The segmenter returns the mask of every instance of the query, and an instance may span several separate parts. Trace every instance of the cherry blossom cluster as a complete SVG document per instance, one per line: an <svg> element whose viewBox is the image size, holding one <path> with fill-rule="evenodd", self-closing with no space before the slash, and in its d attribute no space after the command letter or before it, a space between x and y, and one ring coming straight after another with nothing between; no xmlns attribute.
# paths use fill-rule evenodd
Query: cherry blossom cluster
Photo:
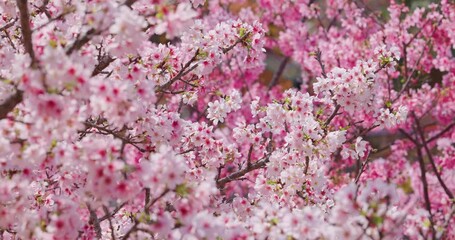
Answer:
<svg viewBox="0 0 455 240"><path fill-rule="evenodd" d="M268 0L252 1L230 0L123 0L101 1L5 0L0 3L0 179L0 239L345 239L451 239L455 237L455 33L455 3L445 0L417 7L395 1L301 0L290 1ZM289 87L287 72L292 67L299 68L293 87ZM275 67L270 59L282 61Z"/></svg>

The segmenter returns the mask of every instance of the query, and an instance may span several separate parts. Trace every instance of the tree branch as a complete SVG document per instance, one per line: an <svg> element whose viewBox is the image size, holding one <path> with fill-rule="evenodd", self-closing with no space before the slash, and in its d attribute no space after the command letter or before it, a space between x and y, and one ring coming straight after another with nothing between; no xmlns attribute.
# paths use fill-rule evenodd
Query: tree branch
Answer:
<svg viewBox="0 0 455 240"><path fill-rule="evenodd" d="M126 202L125 202L121 204L115 208L112 212L113 213L106 214L100 218L99 217L99 222L102 222L111 217L112 217L121 209L128 203Z"/></svg>
<svg viewBox="0 0 455 240"><path fill-rule="evenodd" d="M325 122L324 125L325 126L327 127L334 118L338 113L339 110L341 106L338 104L337 103L333 112Z"/></svg>
<svg viewBox="0 0 455 240"><path fill-rule="evenodd" d="M238 38L238 39L235 43L230 46L226 48L223 48L222 50L224 54L230 51L231 50L238 44L245 41L250 35L250 32L245 33L241 38Z"/></svg>
<svg viewBox="0 0 455 240"><path fill-rule="evenodd" d="M426 141L427 144L432 142L433 141L437 139L446 133L452 128L455 126L455 122L453 122L450 124L438 133L430 138Z"/></svg>
<svg viewBox="0 0 455 240"><path fill-rule="evenodd" d="M265 167L268 162L269 162L269 157L271 156L268 156L263 159L251 164L245 168L238 171L226 177L217 180L216 183L218 188L223 189L226 184L237 179L242 177L248 173L254 170L259 169Z"/></svg>
<svg viewBox="0 0 455 240"><path fill-rule="evenodd" d="M432 239L435 239L436 234L434 226L433 215L431 209L431 202L429 196L428 187L428 183L426 177L426 169L425 164L421 150L421 147L417 140L415 139L405 131L403 129L399 129L399 130L403 135L414 143L417 149L418 160L421 173L421 181L422 181L424 197L426 210L427 210L430 216L429 217L430 224L432 235Z"/></svg>
<svg viewBox="0 0 455 240"><path fill-rule="evenodd" d="M107 54L102 56L92 72L92 77L97 75L99 74L112 63L115 59L109 55Z"/></svg>
<svg viewBox="0 0 455 240"><path fill-rule="evenodd" d="M1 27L0 26L0 31L4 31L13 26L14 26L14 25L17 20L17 18L14 19L8 23Z"/></svg>
<svg viewBox="0 0 455 240"><path fill-rule="evenodd" d="M434 172L440 184L451 201L455 200L453 194L447 186L443 180L440 173L439 172L435 163L434 159L425 139L423 131L417 118L414 113L414 118L416 126L417 126L417 130L420 136L422 144L429 159Z"/></svg>
<svg viewBox="0 0 455 240"><path fill-rule="evenodd" d="M70 45L66 52L67 55L71 55L74 51L79 49L83 47L86 43L88 43L91 39L97 32L94 28L90 28L82 37L78 37L72 45Z"/></svg>
<svg viewBox="0 0 455 240"><path fill-rule="evenodd" d="M433 238L431 239L435 239L436 233L434 225L433 215L431 209L431 202L429 196L428 185L426 177L426 170L424 161L423 156L421 150L419 146L417 146L417 151L420 169L421 171L421 179L423 186L424 195L426 211L427 210L429 214L429 219L431 226L430 226Z"/></svg>
<svg viewBox="0 0 455 240"><path fill-rule="evenodd" d="M94 228L96 233L96 237L99 239L101 239L102 235L102 231L101 229L100 222L94 209L92 209L89 203L87 203L87 207L89 211L90 215L89 220L89 224L93 225Z"/></svg>
<svg viewBox="0 0 455 240"><path fill-rule="evenodd" d="M23 92L20 90L16 89L16 92L2 103L0 106L0 120L6 118L8 113L12 111L15 108L17 104L21 103L23 99Z"/></svg>
<svg viewBox="0 0 455 240"><path fill-rule="evenodd" d="M162 193L147 204L144 207L144 209L148 209L146 210L148 211L150 207L154 205L154 204L168 193L171 192L169 191L171 190L166 188Z"/></svg>
<svg viewBox="0 0 455 240"><path fill-rule="evenodd" d="M88 121L87 121L83 123L89 128L94 128L100 131L101 132L93 132L96 133L107 135L111 135L125 143L133 146L137 149L142 152L145 152L145 150L136 144L141 142L133 142L130 136L125 136L119 132L116 131L103 126L99 126ZM87 133L85 130L82 134Z"/></svg>
<svg viewBox="0 0 455 240"><path fill-rule="evenodd" d="M269 92L273 86L275 86L279 79L283 73L286 66L290 59L288 56L284 58L280 65L278 69L275 73L271 81L268 86L267 92Z"/></svg>
<svg viewBox="0 0 455 240"><path fill-rule="evenodd" d="M324 78L327 78L326 69L325 71L325 66L322 61L322 53L318 48L316 52L315 58L318 62L321 68L321 73Z"/></svg>
<svg viewBox="0 0 455 240"><path fill-rule="evenodd" d="M138 0L126 0L124 4L125 5L130 8L132 8L132 5Z"/></svg>
<svg viewBox="0 0 455 240"><path fill-rule="evenodd" d="M32 40L32 32L30 26L30 18L28 8L28 1L26 0L17 0L17 6L19 10L20 16L21 29L22 33L23 42L25 49L25 50L29 55L31 59L31 67L34 68L36 67L36 61Z"/></svg>
<svg viewBox="0 0 455 240"><path fill-rule="evenodd" d="M116 240L115 235L114 229L111 218L109 212L108 208L107 207L103 205L103 209L105 213L108 217L107 220L108 218L109 225L111 232L111 238L112 240Z"/></svg>

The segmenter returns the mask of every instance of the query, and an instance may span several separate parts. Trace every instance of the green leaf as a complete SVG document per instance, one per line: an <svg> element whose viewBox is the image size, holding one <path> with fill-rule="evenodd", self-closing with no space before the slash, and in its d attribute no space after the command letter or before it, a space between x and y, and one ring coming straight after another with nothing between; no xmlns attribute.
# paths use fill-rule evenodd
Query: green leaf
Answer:
<svg viewBox="0 0 455 240"><path fill-rule="evenodd" d="M279 222L278 218L272 218L269 222L271 225L276 226Z"/></svg>
<svg viewBox="0 0 455 240"><path fill-rule="evenodd" d="M404 192L405 193L409 195L410 194L414 193L414 191L412 187L410 178L406 179L406 181L398 185L398 187L402 189Z"/></svg>
<svg viewBox="0 0 455 240"><path fill-rule="evenodd" d="M138 220L140 221L138 222L145 223L149 223L151 222L151 218L150 214L148 214L144 212L142 212L141 215L140 215Z"/></svg>
<svg viewBox="0 0 455 240"><path fill-rule="evenodd" d="M268 180L265 182L269 185L276 185L277 183L277 181L272 180Z"/></svg>
<svg viewBox="0 0 455 240"><path fill-rule="evenodd" d="M371 220L372 220L373 223L377 226L383 223L384 222L384 218L380 216L373 216Z"/></svg>
<svg viewBox="0 0 455 240"><path fill-rule="evenodd" d="M429 227L431 226L431 223L429 219L425 219L423 222L423 225L428 228Z"/></svg>
<svg viewBox="0 0 455 240"><path fill-rule="evenodd" d="M244 37L246 33L246 29L244 28L240 28L239 30L239 34L240 38L243 38Z"/></svg>
<svg viewBox="0 0 455 240"><path fill-rule="evenodd" d="M51 39L49 42L49 44L52 48L56 48L58 46L57 41Z"/></svg>
<svg viewBox="0 0 455 240"><path fill-rule="evenodd" d="M185 185L187 184L184 183L177 185L175 189L175 193L176 192L178 196L182 197L186 197L189 193L189 188Z"/></svg>
<svg viewBox="0 0 455 240"><path fill-rule="evenodd" d="M387 108L391 108L392 104L392 102L390 101L386 101L386 103L385 104Z"/></svg>

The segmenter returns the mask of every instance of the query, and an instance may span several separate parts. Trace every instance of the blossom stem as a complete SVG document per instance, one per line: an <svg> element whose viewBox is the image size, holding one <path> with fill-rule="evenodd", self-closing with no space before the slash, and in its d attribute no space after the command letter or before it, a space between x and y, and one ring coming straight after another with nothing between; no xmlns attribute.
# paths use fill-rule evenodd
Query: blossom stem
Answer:
<svg viewBox="0 0 455 240"><path fill-rule="evenodd" d="M423 131L419 122L416 116L414 115L415 124L416 124L418 132L420 136L422 144L421 144L425 150L430 161L430 163L437 178L440 184L451 201L455 200L453 194L449 189L443 180L438 170L431 152L428 146L424 136Z"/></svg>

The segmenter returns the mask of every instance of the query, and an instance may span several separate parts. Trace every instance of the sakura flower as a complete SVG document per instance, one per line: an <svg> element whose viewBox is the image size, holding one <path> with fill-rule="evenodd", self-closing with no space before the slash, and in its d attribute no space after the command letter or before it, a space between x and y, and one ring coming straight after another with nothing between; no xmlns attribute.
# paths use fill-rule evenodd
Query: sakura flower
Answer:
<svg viewBox="0 0 455 240"><path fill-rule="evenodd" d="M359 137L356 139L355 146L355 150L360 158L363 158L367 149L367 144L369 144L365 141L363 141L361 137Z"/></svg>
<svg viewBox="0 0 455 240"><path fill-rule="evenodd" d="M145 39L145 35L141 30L141 28L146 26L145 20L141 17L137 15L126 6L122 6L119 10L119 16L114 23L109 29L111 33L116 35L113 42L110 44L109 48L111 53L116 56L123 56L127 54L133 54L137 52L135 52L140 46Z"/></svg>
<svg viewBox="0 0 455 240"><path fill-rule="evenodd" d="M199 14L191 8L191 4L187 3L179 3L175 10L164 15L164 21L158 19L158 23L155 29L155 34L161 34L166 33L166 38L171 39L180 35L190 26L192 22L191 20ZM194 7L196 7L205 1L197 0L197 2L192 2Z"/></svg>
<svg viewBox="0 0 455 240"><path fill-rule="evenodd" d="M216 101L208 103L208 107L207 112L208 112L207 117L208 118L213 121L213 122L215 125L219 123L217 122L224 122L224 118L227 116L228 108L225 103L224 101L216 100Z"/></svg>

